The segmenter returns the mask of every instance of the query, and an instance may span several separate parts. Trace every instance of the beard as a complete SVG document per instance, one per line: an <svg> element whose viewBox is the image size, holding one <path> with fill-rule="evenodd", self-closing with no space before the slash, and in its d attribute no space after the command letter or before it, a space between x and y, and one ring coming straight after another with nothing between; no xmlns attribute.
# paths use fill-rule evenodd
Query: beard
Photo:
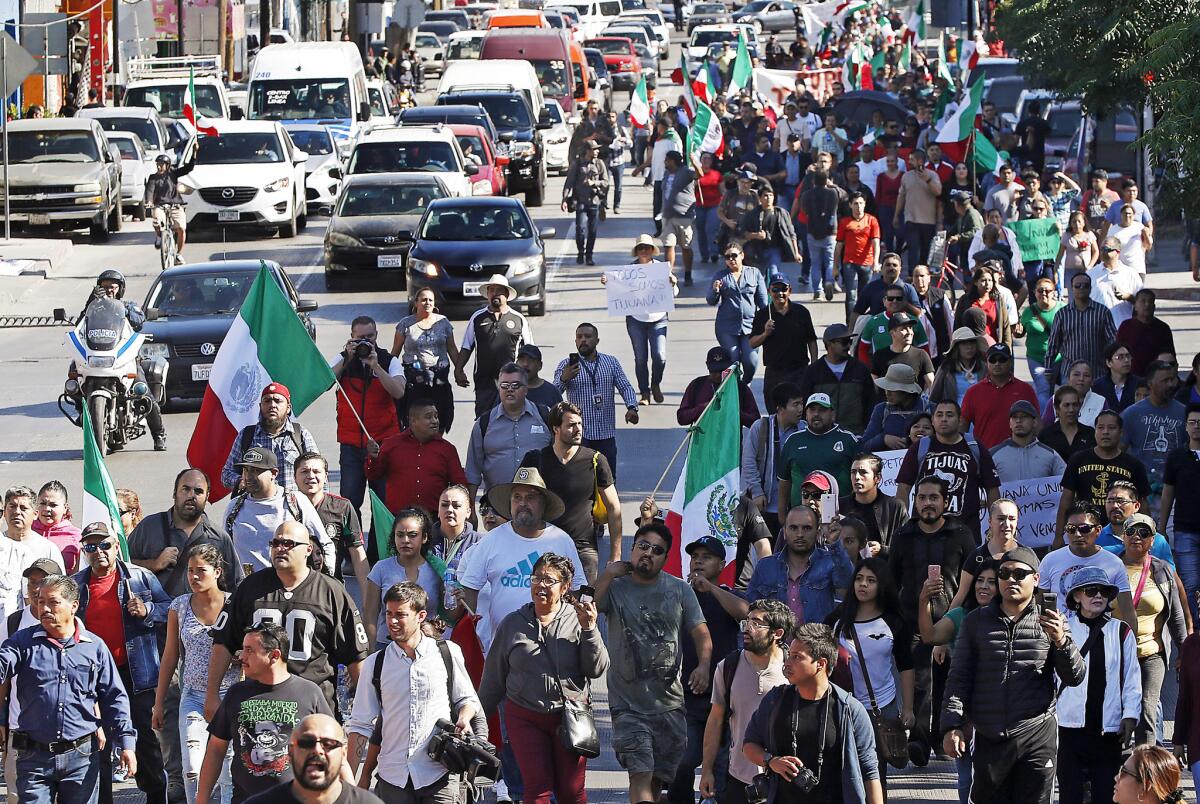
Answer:
<svg viewBox="0 0 1200 804"><path fill-rule="evenodd" d="M338 778L338 774L330 772L330 768L327 762L314 759L310 759L294 777L298 784L305 789L318 792L328 790ZM305 771L310 767L315 765L324 769L324 775L318 779L311 779Z"/></svg>
<svg viewBox="0 0 1200 804"><path fill-rule="evenodd" d="M541 522L540 518L534 515L533 512L526 509L522 509L514 513L512 521L513 525L522 529L532 529L537 527Z"/></svg>

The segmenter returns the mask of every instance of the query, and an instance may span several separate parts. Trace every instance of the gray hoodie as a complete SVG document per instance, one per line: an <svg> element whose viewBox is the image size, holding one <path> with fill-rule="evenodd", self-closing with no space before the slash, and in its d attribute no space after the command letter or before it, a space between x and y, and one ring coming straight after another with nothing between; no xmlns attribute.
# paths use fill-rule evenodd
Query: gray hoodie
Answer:
<svg viewBox="0 0 1200 804"><path fill-rule="evenodd" d="M596 626L588 631L581 631L576 613L571 605L563 601L555 617L544 630L539 624L531 601L505 617L497 628L487 657L478 695L486 713L493 713L502 699L507 698L522 707L545 714L562 708L562 696L556 676L561 677L565 693L573 698L581 698L589 679L598 678L606 672L609 664L608 653Z"/></svg>

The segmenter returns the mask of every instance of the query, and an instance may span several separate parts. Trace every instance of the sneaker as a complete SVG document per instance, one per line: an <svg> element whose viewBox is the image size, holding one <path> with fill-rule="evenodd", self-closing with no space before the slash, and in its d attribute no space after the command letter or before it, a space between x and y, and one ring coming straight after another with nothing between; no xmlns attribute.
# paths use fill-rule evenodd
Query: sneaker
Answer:
<svg viewBox="0 0 1200 804"><path fill-rule="evenodd" d="M653 396L655 402L659 404L663 403L665 398L660 386L657 384L653 384L651 389Z"/></svg>
<svg viewBox="0 0 1200 804"><path fill-rule="evenodd" d="M691 287L693 284L693 279L691 274L685 274L684 283L685 287Z"/></svg>
<svg viewBox="0 0 1200 804"><path fill-rule="evenodd" d="M161 250L162 240L161 235L156 234L154 242L154 246L156 250Z"/></svg>
<svg viewBox="0 0 1200 804"><path fill-rule="evenodd" d="M595 259L590 255L588 255L585 260L586 265L591 266L595 266L596 264Z"/></svg>
<svg viewBox="0 0 1200 804"><path fill-rule="evenodd" d="M497 803L504 802L512 802L512 799L505 782L502 780L497 780L493 787L495 794Z"/></svg>
<svg viewBox="0 0 1200 804"><path fill-rule="evenodd" d="M615 215L619 215L620 213L620 208L618 207L614 207L611 212Z"/></svg>
<svg viewBox="0 0 1200 804"><path fill-rule="evenodd" d="M174 260L176 266L180 266L184 265L185 261L180 254L176 254Z"/></svg>
<svg viewBox="0 0 1200 804"><path fill-rule="evenodd" d="M154 451L166 451L166 439L165 434L161 434L154 437Z"/></svg>
<svg viewBox="0 0 1200 804"><path fill-rule="evenodd" d="M819 291L814 291L813 293L812 300L815 302L820 301L821 295Z"/></svg>
<svg viewBox="0 0 1200 804"><path fill-rule="evenodd" d="M908 753L911 764L916 767L926 767L929 762L930 750L928 746L921 742L911 740L908 744Z"/></svg>
<svg viewBox="0 0 1200 804"><path fill-rule="evenodd" d="M834 293L834 286L827 284L824 289L825 297L826 301L832 301Z"/></svg>
<svg viewBox="0 0 1200 804"><path fill-rule="evenodd" d="M577 254L576 260L576 264L582 265L584 262L584 257L581 251L580 253Z"/></svg>
<svg viewBox="0 0 1200 804"><path fill-rule="evenodd" d="M651 403L651 398L649 393L642 393L640 397L640 405L649 407Z"/></svg>

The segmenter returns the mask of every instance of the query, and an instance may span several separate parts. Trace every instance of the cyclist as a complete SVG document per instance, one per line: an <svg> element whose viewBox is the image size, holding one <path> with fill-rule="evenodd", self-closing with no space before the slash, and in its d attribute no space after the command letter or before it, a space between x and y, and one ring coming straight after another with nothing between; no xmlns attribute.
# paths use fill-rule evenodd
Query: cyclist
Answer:
<svg viewBox="0 0 1200 804"><path fill-rule="evenodd" d="M171 164L171 158L165 154L160 154L156 159L156 172L147 178L144 196L144 204L152 210L152 216L156 234L155 246L158 250L162 245L162 226L164 222L169 221L176 240L176 265L183 264L182 253L185 244L186 228L186 218L183 208L186 204L179 192L177 179L193 170L200 145L197 138L195 147L188 161L175 169Z"/></svg>

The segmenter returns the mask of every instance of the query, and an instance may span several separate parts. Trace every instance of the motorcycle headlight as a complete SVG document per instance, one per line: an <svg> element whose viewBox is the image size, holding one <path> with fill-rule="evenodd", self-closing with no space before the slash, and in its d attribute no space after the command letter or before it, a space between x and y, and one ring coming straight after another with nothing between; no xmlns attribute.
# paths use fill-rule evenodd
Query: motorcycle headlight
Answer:
<svg viewBox="0 0 1200 804"><path fill-rule="evenodd" d="M290 184L290 177L284 177L268 184L264 188L264 192L277 192L286 189Z"/></svg>
<svg viewBox="0 0 1200 804"><path fill-rule="evenodd" d="M88 365L92 368L99 368L103 369L113 367L114 363L114 357L110 356L90 356L88 359Z"/></svg>
<svg viewBox="0 0 1200 804"><path fill-rule="evenodd" d="M80 386L77 380L73 379L68 379L64 385L64 391L69 396L75 396L79 394Z"/></svg>
<svg viewBox="0 0 1200 804"><path fill-rule="evenodd" d="M144 343L139 351L139 358L152 360L158 358L169 359L169 346L164 343Z"/></svg>
<svg viewBox="0 0 1200 804"><path fill-rule="evenodd" d="M543 265L543 258L540 254L535 256L513 261L508 272L509 276L513 277L520 276L534 272Z"/></svg>
<svg viewBox="0 0 1200 804"><path fill-rule="evenodd" d="M436 263L412 258L410 256L409 263L409 268L413 273L432 278L438 277L439 268Z"/></svg>
<svg viewBox="0 0 1200 804"><path fill-rule="evenodd" d="M472 182L472 195L490 195L492 192L492 186L490 180L476 180Z"/></svg>
<svg viewBox="0 0 1200 804"><path fill-rule="evenodd" d="M330 232L327 241L330 246L345 248L362 248L366 246L361 240L350 235L340 232Z"/></svg>

